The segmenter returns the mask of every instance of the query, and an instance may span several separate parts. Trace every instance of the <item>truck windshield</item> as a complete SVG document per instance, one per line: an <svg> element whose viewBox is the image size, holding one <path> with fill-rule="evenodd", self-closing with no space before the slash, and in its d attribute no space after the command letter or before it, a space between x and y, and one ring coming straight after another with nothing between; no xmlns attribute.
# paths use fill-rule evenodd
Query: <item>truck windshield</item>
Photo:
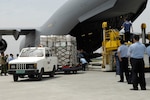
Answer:
<svg viewBox="0 0 150 100"><path fill-rule="evenodd" d="M25 49L21 52L20 57L43 57L44 53L42 49Z"/></svg>

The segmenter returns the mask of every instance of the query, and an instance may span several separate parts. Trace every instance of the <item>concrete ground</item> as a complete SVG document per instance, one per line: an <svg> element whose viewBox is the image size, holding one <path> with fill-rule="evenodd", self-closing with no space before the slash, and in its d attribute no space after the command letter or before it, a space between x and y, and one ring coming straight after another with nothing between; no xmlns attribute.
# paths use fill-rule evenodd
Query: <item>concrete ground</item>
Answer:
<svg viewBox="0 0 150 100"><path fill-rule="evenodd" d="M116 82L119 80L119 76L115 76L115 72L103 72L99 70L95 70L91 71L87 71L83 72L84 71L79 71L78 74L66 74L66 75L61 73L54 76L56 77L52 78L48 78L46 75L42 81L37 81L33 79L32 80L26 79L21 79L20 78L18 82L13 82L13 79L11 75L5 76L0 76L0 100L149 100L150 98L150 73L146 73L147 90L145 91L140 90L136 91L130 90L131 87L132 89L132 85L127 84L126 82L122 83Z"/></svg>

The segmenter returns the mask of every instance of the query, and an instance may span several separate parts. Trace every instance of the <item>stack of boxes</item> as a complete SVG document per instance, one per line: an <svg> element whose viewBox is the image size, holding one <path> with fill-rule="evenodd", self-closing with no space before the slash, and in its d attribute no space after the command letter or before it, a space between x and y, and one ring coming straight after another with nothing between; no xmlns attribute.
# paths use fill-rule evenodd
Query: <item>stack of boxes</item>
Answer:
<svg viewBox="0 0 150 100"><path fill-rule="evenodd" d="M44 46L49 47L51 48L51 52L53 56L57 56L58 58L58 64L60 67L63 66L70 65L68 66L72 67L77 65L77 49L76 38L69 35L50 35L48 36L41 36L40 39L40 44Z"/></svg>

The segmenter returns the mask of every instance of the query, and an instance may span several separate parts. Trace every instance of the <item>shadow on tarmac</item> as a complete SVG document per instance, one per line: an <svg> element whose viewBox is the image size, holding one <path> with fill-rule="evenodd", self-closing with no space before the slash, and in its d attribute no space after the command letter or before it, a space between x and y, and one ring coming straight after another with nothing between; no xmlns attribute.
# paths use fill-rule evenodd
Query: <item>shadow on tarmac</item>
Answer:
<svg viewBox="0 0 150 100"><path fill-rule="evenodd" d="M27 77L23 78L19 78L17 82L39 82L46 81L58 78L62 77L61 76L57 76L51 77L47 76L44 76L43 75L42 80L38 80L35 78L29 78Z"/></svg>
<svg viewBox="0 0 150 100"><path fill-rule="evenodd" d="M17 82L39 82L46 81L58 78L63 77L58 75L72 75L83 74L87 72L79 72L75 74L76 73L66 73L62 72L58 72L54 74L56 75L53 77L49 77L49 75L43 75L42 80L39 80L35 78L30 78L26 77L22 78L19 78Z"/></svg>
<svg viewBox="0 0 150 100"><path fill-rule="evenodd" d="M81 72L78 71L77 73L73 73L69 72L71 73L59 72L54 73L57 75L70 75L83 74L87 72L85 71L79 71Z"/></svg>

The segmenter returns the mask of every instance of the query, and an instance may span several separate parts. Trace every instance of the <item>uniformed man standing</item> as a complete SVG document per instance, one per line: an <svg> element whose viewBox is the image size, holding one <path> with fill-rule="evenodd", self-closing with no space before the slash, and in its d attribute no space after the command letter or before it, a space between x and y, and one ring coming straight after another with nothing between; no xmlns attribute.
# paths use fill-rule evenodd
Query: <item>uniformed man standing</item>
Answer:
<svg viewBox="0 0 150 100"><path fill-rule="evenodd" d="M1 52L1 58L0 56L1 62L1 67L2 67L1 71L1 75L4 73L6 77L7 73L7 61L6 63L7 58L4 54L4 52Z"/></svg>
<svg viewBox="0 0 150 100"><path fill-rule="evenodd" d="M128 83L130 84L129 77L128 63L128 55L127 54L128 50L128 46L125 45L123 40L121 40L121 46L119 47L117 51L120 64L120 81L118 82L124 82L124 75L123 75L125 71L125 76Z"/></svg>
<svg viewBox="0 0 150 100"><path fill-rule="evenodd" d="M127 19L124 19L124 23L122 24L121 28L124 28L125 34L124 32L125 36L125 40L126 42L130 41L130 35L131 33L130 32L131 28L133 33L133 29L132 24L129 20L130 19L125 18Z"/></svg>
<svg viewBox="0 0 150 100"><path fill-rule="evenodd" d="M130 45L128 53L129 53L131 59L130 62L131 60L132 72L132 76L133 88L130 90L138 90L138 83L140 84L141 90L146 90L146 83L145 79L144 66L144 61L143 59L146 48L145 45L139 42L139 37L138 35L134 35L133 38L133 42L135 42L131 45Z"/></svg>

